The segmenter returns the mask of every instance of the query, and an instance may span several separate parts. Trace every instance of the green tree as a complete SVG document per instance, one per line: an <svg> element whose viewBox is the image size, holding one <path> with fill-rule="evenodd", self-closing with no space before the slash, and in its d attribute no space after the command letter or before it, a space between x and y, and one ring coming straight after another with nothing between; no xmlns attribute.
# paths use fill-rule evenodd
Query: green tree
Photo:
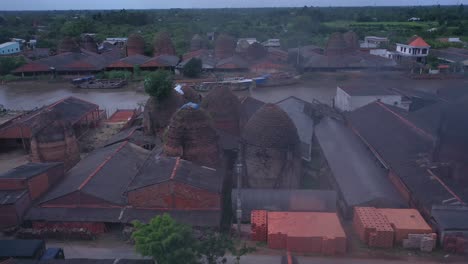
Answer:
<svg viewBox="0 0 468 264"><path fill-rule="evenodd" d="M18 68L26 63L26 62L24 59L24 57L4 57L0 58L0 74L2 75L7 74L14 70L14 69Z"/></svg>
<svg viewBox="0 0 468 264"><path fill-rule="evenodd" d="M164 214L164 215L153 218L149 224L143 224L137 221L133 223L136 229L132 236L134 238L135 242L136 251L145 256L150 256L160 264L172 264L176 263L197 264L198 262L198 257L194 247L196 245L196 241L193 237L191 228L185 225L180 224L173 220L168 214Z"/></svg>
<svg viewBox="0 0 468 264"><path fill-rule="evenodd" d="M163 99L169 95L173 86L173 79L171 73L167 71L160 70L150 74L146 76L144 80L144 84L145 92L151 96L155 97L159 99Z"/></svg>
<svg viewBox="0 0 468 264"><path fill-rule="evenodd" d="M183 74L188 77L192 78L196 78L200 76L202 71L202 60L197 58L193 58L190 60L184 65L183 70Z"/></svg>
<svg viewBox="0 0 468 264"><path fill-rule="evenodd" d="M212 232L208 232L200 242L198 246L198 253L200 257L204 256L208 264L226 263L227 259L226 259L225 255L228 250L232 250L234 247L232 240L227 236L223 234L219 233Z"/></svg>

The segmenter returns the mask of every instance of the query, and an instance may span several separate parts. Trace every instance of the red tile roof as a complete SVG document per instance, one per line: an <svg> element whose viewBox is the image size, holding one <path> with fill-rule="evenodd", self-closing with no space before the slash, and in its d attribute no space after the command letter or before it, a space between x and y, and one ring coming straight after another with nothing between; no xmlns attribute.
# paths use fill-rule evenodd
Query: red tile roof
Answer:
<svg viewBox="0 0 468 264"><path fill-rule="evenodd" d="M26 64L14 70L13 73L32 72L46 72L50 71L50 67L44 64L33 62Z"/></svg>
<svg viewBox="0 0 468 264"><path fill-rule="evenodd" d="M430 45L424 41L421 37L417 37L412 39L411 39L408 45L410 46L417 47L430 47Z"/></svg>

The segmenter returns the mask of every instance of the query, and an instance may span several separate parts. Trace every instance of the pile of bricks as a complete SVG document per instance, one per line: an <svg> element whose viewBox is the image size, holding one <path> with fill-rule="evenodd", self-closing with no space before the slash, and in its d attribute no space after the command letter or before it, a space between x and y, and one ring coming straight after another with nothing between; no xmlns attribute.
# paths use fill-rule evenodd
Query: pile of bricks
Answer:
<svg viewBox="0 0 468 264"><path fill-rule="evenodd" d="M392 227L386 218L379 212L375 208L367 207L356 207L354 213L353 226L359 237L363 242L372 247L383 248L389 248L393 247L394 237L394 232Z"/></svg>
<svg viewBox="0 0 468 264"><path fill-rule="evenodd" d="M434 232L429 234L409 234L407 239L403 239L403 248L408 249L418 249L424 252L432 252L436 245L436 242L437 236Z"/></svg>
<svg viewBox="0 0 468 264"><path fill-rule="evenodd" d="M379 209L372 207L355 207L354 211L353 226L361 241L372 247L383 248L391 248L395 244L403 245L404 248L413 249L418 249L422 251L428 252L432 251L435 247L437 236L433 233L431 228L424 220L417 210L413 209Z"/></svg>
<svg viewBox="0 0 468 264"><path fill-rule="evenodd" d="M251 238L253 241L257 241L266 242L267 240L267 211L265 210L253 210L251 213Z"/></svg>
<svg viewBox="0 0 468 264"><path fill-rule="evenodd" d="M443 247L445 251L453 253L462 254L468 254L468 238L464 237L460 235L446 235L444 238L443 243Z"/></svg>

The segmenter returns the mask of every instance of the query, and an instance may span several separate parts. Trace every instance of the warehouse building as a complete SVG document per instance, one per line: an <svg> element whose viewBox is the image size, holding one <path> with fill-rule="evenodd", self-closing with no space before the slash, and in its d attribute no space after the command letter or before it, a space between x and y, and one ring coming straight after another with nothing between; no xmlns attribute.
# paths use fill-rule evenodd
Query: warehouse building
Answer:
<svg viewBox="0 0 468 264"><path fill-rule="evenodd" d="M345 217L351 217L354 206L373 206L383 208L405 208L408 204L402 198L386 175L385 169L378 165L357 136L343 124L331 118L324 118L316 127L315 136L320 147L323 158L326 162L328 168L330 183L338 193L339 200L338 204L340 209Z"/></svg>
<svg viewBox="0 0 468 264"><path fill-rule="evenodd" d="M0 228L5 228L19 225L22 222L24 214L34 201L46 192L64 177L64 168L62 163L28 163L0 174Z"/></svg>

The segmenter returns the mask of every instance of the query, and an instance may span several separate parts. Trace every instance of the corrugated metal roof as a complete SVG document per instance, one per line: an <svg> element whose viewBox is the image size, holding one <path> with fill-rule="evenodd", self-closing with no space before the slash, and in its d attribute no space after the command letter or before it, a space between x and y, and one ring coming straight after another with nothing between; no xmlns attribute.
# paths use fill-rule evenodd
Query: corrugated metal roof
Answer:
<svg viewBox="0 0 468 264"><path fill-rule="evenodd" d="M15 178L16 179L27 179L36 176L45 172L52 168L57 167L63 164L64 163L29 163L22 165L0 174L0 179L5 179L6 178L11 179Z"/></svg>
<svg viewBox="0 0 468 264"><path fill-rule="evenodd" d="M313 137L314 123L312 117L305 109L309 109L311 104L305 101L293 96L287 98L276 103L277 105L285 111L292 120L297 129L298 133L301 143L301 154L303 159L310 161L311 157L312 135Z"/></svg>
<svg viewBox="0 0 468 264"><path fill-rule="evenodd" d="M442 201L455 198L443 185L428 173L427 169L420 163L432 153L434 138L431 134L423 130L407 119L400 115L395 111L381 103L376 102L355 110L348 115L348 120L357 133L370 145L393 171L398 175L408 188L415 199L429 212L433 204L441 204Z"/></svg>
<svg viewBox="0 0 468 264"><path fill-rule="evenodd" d="M138 172L149 152L144 149L126 141L99 149L92 152L69 171L64 179L45 195L41 202L42 203L70 194L76 191L80 191L115 204L125 204L125 199L124 194L127 189L128 185Z"/></svg>
<svg viewBox="0 0 468 264"><path fill-rule="evenodd" d="M127 189L132 190L155 184L172 180L187 184L196 187L206 190L218 193L221 191L222 179L222 175L217 170L203 166L197 165L189 161L183 160L179 158L167 157L162 157L156 154L152 154L145 163L145 164Z"/></svg>
<svg viewBox="0 0 468 264"><path fill-rule="evenodd" d="M366 205L378 207L401 208L406 206L404 200L400 196L386 175L387 173L384 169L380 167L356 135L349 129L337 121L329 118L324 118L316 127L316 137L329 166L331 169L334 178L339 187L339 191L348 206L353 206Z"/></svg>

